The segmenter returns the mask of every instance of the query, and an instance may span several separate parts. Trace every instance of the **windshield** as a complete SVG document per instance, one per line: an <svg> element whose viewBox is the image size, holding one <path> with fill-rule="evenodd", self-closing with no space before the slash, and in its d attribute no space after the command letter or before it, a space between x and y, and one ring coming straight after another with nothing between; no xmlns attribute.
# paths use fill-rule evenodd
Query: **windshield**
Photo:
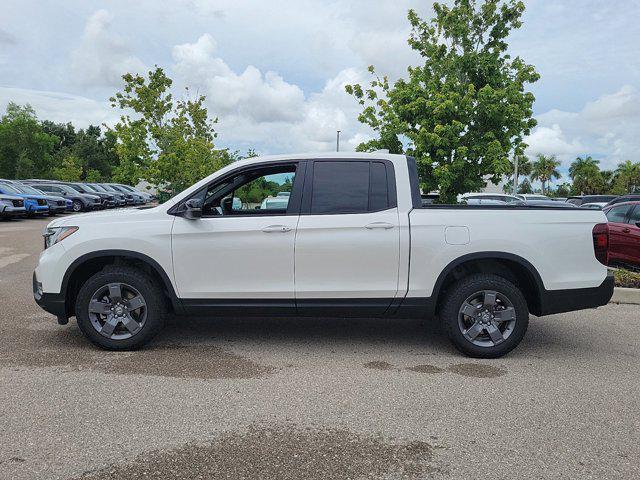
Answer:
<svg viewBox="0 0 640 480"><path fill-rule="evenodd" d="M18 190L26 194L44 195L42 194L44 193L32 187L25 185L17 185L13 184L12 186Z"/></svg>
<svg viewBox="0 0 640 480"><path fill-rule="evenodd" d="M99 192L106 192L106 190L101 186L96 184L92 184L91 187L95 190Z"/></svg>
<svg viewBox="0 0 640 480"><path fill-rule="evenodd" d="M83 183L79 185L89 193L95 193L96 191L93 187Z"/></svg>
<svg viewBox="0 0 640 480"><path fill-rule="evenodd" d="M22 193L17 189L12 186L12 185L1 183L0 186L1 189L7 193L12 194L18 194Z"/></svg>
<svg viewBox="0 0 640 480"><path fill-rule="evenodd" d="M62 189L64 191L68 193L75 194L79 193L76 189L69 187L71 186L60 184L56 184L53 186L55 186Z"/></svg>

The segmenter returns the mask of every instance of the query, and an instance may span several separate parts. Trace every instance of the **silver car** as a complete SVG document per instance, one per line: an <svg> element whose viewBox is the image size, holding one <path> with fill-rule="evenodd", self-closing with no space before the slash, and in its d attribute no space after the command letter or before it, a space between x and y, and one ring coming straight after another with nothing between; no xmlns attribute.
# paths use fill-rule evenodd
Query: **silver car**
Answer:
<svg viewBox="0 0 640 480"><path fill-rule="evenodd" d="M24 199L20 197L6 194L0 194L0 218L10 218L18 216L23 216L27 214L26 209L24 205Z"/></svg>

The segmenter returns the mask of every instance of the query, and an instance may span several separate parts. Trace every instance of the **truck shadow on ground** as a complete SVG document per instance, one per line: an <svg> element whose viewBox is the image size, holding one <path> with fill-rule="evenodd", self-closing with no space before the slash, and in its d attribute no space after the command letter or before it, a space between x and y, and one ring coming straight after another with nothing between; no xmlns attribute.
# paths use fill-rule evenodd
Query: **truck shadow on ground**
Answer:
<svg viewBox="0 0 640 480"><path fill-rule="evenodd" d="M464 365L478 361L465 358L454 350L436 320L367 318L350 319L340 318L208 318L176 317L170 320L164 330L145 349L129 352L108 352L95 347L84 338L73 320L66 326L59 326L48 316L39 314L26 321L22 328L9 334L12 338L0 351L0 366L31 367L55 367L70 371L86 370L128 375L133 374L191 378L254 378L272 374L303 362L308 367L314 365L324 366L328 361L356 363L369 370L409 371L424 374L448 372L471 376L485 376L467 369ZM500 360L501 364L528 362L536 358L564 358L593 355L593 342L574 335L573 327L556 320L532 319L530 330L519 348ZM443 359L457 368L430 365L443 363ZM12 344L20 344L22 348L8 348Z"/></svg>

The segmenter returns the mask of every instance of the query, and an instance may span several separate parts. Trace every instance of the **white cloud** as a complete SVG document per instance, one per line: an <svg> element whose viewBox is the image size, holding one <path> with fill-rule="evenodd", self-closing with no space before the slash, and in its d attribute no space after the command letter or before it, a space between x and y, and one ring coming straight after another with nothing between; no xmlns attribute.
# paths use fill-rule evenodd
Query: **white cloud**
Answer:
<svg viewBox="0 0 640 480"><path fill-rule="evenodd" d="M640 92L633 86L624 86L615 93L603 95L593 101L587 103L579 112L568 112L555 109L536 117L539 123L527 140L529 146L528 153L533 154L540 153L557 155L566 166L579 155L590 155L601 160L602 168L614 168L618 162L628 159L638 162L640 147Z"/></svg>
<svg viewBox="0 0 640 480"><path fill-rule="evenodd" d="M125 73L140 73L146 70L144 63L136 56L131 53L131 48L127 41L112 30L113 15L102 9L92 14L86 22L82 38L79 45L72 53L71 69L76 82L83 86L94 87L106 87L119 86L121 82L121 76Z"/></svg>
<svg viewBox="0 0 640 480"><path fill-rule="evenodd" d="M247 146L260 145L265 151L326 150L334 149L336 130L344 130L347 139L365 129L357 124L357 103L344 92L345 84L362 80L360 74L354 69L343 70L336 76L328 80L321 91L310 93L306 98L300 87L285 80L278 73L269 71L263 74L259 69L251 65L247 66L241 74L235 73L223 59L217 56L217 43L211 35L205 33L196 42L175 46L172 51L175 63L172 69L178 76L181 84L196 87L197 91L206 95L210 113L220 117L219 128L223 141ZM351 145L347 140L347 147Z"/></svg>
<svg viewBox="0 0 640 480"><path fill-rule="evenodd" d="M286 82L277 73L269 71L263 75L255 66L248 66L241 74L237 74L220 58L216 57L216 41L208 34L203 34L196 43L178 45L173 48L174 69L184 80L186 84L203 88L207 95L209 103L215 108L216 114L224 115L231 114L246 117L249 121L263 122L293 121L301 119L304 93L298 86Z"/></svg>
<svg viewBox="0 0 640 480"><path fill-rule="evenodd" d="M0 87L0 108L3 112L10 101L20 104L29 104L34 107L39 118L61 123L72 122L76 127L84 128L90 125L99 125L103 123L114 125L118 119L117 113L111 108L107 102L100 102L84 97L57 92L53 92L5 87Z"/></svg>

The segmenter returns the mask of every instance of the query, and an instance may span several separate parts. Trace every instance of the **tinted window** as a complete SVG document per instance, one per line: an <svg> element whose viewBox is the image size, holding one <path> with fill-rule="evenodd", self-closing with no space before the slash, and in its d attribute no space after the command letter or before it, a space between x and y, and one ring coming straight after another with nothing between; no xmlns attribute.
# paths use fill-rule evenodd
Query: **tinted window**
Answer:
<svg viewBox="0 0 640 480"><path fill-rule="evenodd" d="M633 224L637 224L640 223L640 205L636 205L630 216L629 223Z"/></svg>
<svg viewBox="0 0 640 480"><path fill-rule="evenodd" d="M627 213L629 208L628 205L622 205L624 206L613 207L606 212L606 216L609 222L624 223L626 218Z"/></svg>
<svg viewBox="0 0 640 480"><path fill-rule="evenodd" d="M314 162L311 213L360 213L368 211L370 174L370 162L360 162L352 161L346 162L332 161Z"/></svg>
<svg viewBox="0 0 640 480"><path fill-rule="evenodd" d="M370 179L370 188L369 211L378 211L388 208L388 186L386 166L380 162L371 162Z"/></svg>

